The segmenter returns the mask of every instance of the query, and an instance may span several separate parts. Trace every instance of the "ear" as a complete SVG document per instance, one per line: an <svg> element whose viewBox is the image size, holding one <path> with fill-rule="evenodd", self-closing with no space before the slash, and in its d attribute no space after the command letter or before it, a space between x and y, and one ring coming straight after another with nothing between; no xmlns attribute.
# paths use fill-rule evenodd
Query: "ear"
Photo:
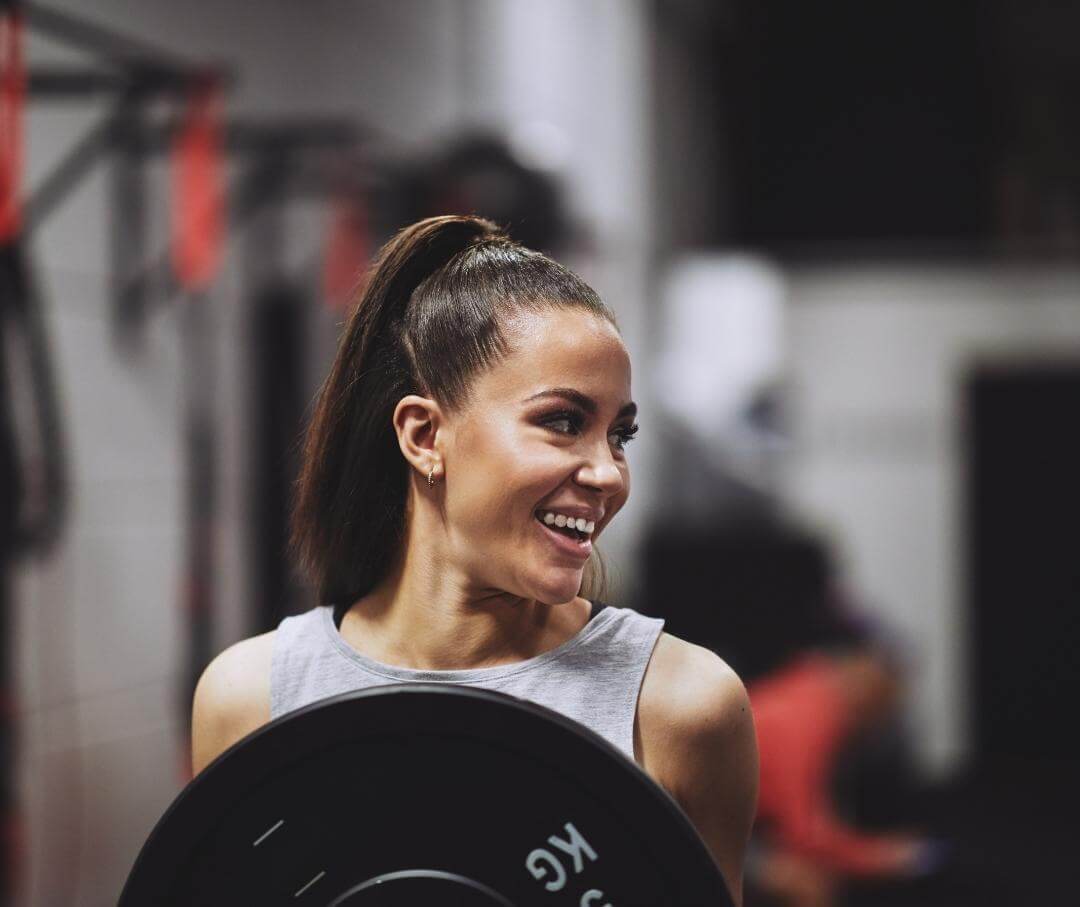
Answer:
<svg viewBox="0 0 1080 907"><path fill-rule="evenodd" d="M439 405L430 398L412 394L399 399L393 414L393 423L401 452L407 461L426 479L433 468L437 477L444 467L440 449L440 431L444 425L443 413Z"/></svg>

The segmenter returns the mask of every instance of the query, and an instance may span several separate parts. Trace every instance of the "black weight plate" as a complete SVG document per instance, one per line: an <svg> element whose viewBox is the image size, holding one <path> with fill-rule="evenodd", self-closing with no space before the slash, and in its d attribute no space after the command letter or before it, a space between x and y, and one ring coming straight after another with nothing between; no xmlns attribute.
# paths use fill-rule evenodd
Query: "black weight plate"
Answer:
<svg viewBox="0 0 1080 907"><path fill-rule="evenodd" d="M508 696L448 684L407 684L379 687L328 699L277 719L234 746L200 774L177 798L148 839L125 886L120 907L258 904L263 905L385 905L411 903L531 905L729 905L731 901L709 853L680 808L639 767L601 737L554 711Z"/></svg>

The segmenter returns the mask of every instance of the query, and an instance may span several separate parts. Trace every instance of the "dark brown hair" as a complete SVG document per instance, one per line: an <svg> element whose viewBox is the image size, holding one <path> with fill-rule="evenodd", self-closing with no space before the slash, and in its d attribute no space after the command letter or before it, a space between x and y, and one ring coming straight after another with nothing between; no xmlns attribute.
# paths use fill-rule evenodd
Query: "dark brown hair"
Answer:
<svg viewBox="0 0 1080 907"><path fill-rule="evenodd" d="M383 247L343 333L334 362L318 396L304 444L292 515L292 548L323 603L348 604L368 593L392 564L404 537L408 464L400 452L391 417L399 400L412 392L431 397L450 410L467 401L474 376L502 359L509 350L502 326L508 314L555 307L584 309L615 324L613 315L589 286L567 269L543 255L511 241L494 223L477 217L447 216L426 219L402 230ZM602 594L603 565L589 561L583 594Z"/></svg>

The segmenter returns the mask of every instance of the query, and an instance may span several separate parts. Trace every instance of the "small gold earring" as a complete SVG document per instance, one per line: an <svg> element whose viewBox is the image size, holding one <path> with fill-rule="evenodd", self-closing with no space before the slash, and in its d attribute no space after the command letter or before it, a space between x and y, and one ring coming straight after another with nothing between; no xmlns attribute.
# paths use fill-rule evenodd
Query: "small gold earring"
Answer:
<svg viewBox="0 0 1080 907"><path fill-rule="evenodd" d="M427 482L429 487L433 487L437 483L434 477L435 467L434 464L431 469L427 478Z"/></svg>

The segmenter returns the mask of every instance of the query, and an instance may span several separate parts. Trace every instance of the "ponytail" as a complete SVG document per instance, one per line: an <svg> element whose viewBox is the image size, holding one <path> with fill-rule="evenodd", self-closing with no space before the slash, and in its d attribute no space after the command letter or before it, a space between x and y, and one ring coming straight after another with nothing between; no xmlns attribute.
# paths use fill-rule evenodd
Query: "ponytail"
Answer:
<svg viewBox="0 0 1080 907"><path fill-rule="evenodd" d="M333 365L319 393L304 442L292 513L292 550L323 603L351 603L370 591L395 559L404 538L408 466L400 452L391 419L398 400L412 392L433 397L449 408L463 401L474 375L504 355L506 345L500 329L501 316L510 308L538 308L549 305L584 307L613 322L613 316L584 282L557 263L510 241L492 222L477 217L449 216L426 219L402 230L383 247L343 333Z"/></svg>
<svg viewBox="0 0 1080 907"><path fill-rule="evenodd" d="M477 217L444 216L424 220L402 230L384 246L374 266L371 278L364 290L343 339L346 356L339 355L337 362L345 366L360 364L373 346L381 340L400 340L401 322L413 292L425 278L437 272L468 246L484 239L502 237L494 223Z"/></svg>

